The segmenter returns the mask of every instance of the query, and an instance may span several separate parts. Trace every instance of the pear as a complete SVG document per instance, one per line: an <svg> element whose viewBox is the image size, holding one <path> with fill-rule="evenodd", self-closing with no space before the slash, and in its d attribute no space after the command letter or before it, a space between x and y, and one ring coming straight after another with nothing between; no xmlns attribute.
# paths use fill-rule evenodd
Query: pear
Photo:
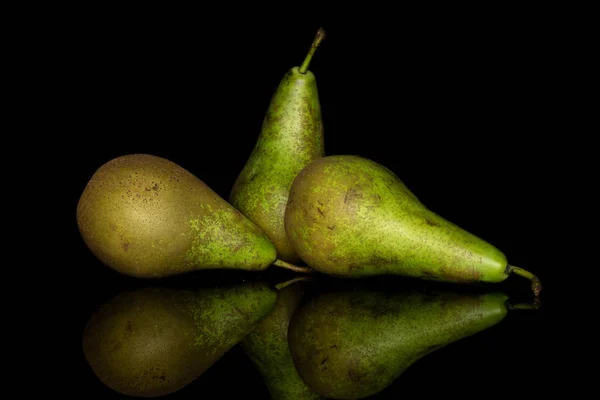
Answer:
<svg viewBox="0 0 600 400"><path fill-rule="evenodd" d="M279 290L277 302L273 311L259 323L257 327L242 341L241 347L255 365L262 376L271 396L271 400L317 400L322 398L311 391L299 377L290 353L288 342L288 328L290 319L299 305L303 295L304 284L294 283Z"/></svg>
<svg viewBox="0 0 600 400"><path fill-rule="evenodd" d="M123 274L139 278L160 278L203 269L218 269L263 270L272 264L278 264L276 250L273 244L261 229L190 172L170 160L149 154L129 154L109 160L95 172L85 187L77 205L76 217L79 230L86 245L104 264Z"/></svg>
<svg viewBox="0 0 600 400"><path fill-rule="evenodd" d="M107 386L117 392L132 396L147 397L161 396L175 392L186 386L200 376L234 346L238 344L275 307L277 292L265 284L259 283L249 283L218 287L212 287L194 290L154 287L122 292L99 308L92 316L85 327L82 337L82 345L85 358L96 376Z"/></svg>
<svg viewBox="0 0 600 400"><path fill-rule="evenodd" d="M310 162L324 155L323 123L315 75L307 69L317 47L325 36L325 32L320 28L303 64L289 69L280 82L269 104L258 139L246 163L233 185L228 201L262 229L275 245L279 260L297 264L300 260L287 238L284 225L284 217L290 186L297 173Z"/></svg>
<svg viewBox="0 0 600 400"><path fill-rule="evenodd" d="M322 396L333 399L361 399L377 394L398 379L404 371L420 359L435 350L489 328L503 320L507 312L506 295L499 293L473 294L469 293L401 291L390 294L374 290L363 289L350 291L324 293L311 299L296 311L289 324L289 346L297 371L310 389Z"/></svg>
<svg viewBox="0 0 600 400"><path fill-rule="evenodd" d="M306 263L316 271L334 276L354 278L390 274L438 281L471 283L476 282L497 283L503 281L513 272L531 280L534 294L538 296L542 285L536 276L522 269L508 264L506 256L493 245L429 210L391 170L365 157L350 155L331 155L312 162L297 175L291 188L285 216L286 233L295 250Z"/></svg>

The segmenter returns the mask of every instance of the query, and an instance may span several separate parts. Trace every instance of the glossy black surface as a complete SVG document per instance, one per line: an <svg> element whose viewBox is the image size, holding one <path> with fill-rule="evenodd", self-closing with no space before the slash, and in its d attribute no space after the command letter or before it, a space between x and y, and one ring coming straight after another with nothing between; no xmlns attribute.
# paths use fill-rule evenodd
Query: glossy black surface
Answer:
<svg viewBox="0 0 600 400"><path fill-rule="evenodd" d="M498 324L474 335L437 350L418 361L405 372L394 383L372 398L387 399L395 398L408 392L418 392L425 396L451 394L467 398L476 398L478 393L492 391L497 394L509 395L515 393L534 396L545 388L543 380L551 358L547 353L549 341L547 312L544 305L539 310L511 310L505 319ZM75 334L80 333L95 309L122 291L151 286L186 288L212 287L224 284L256 280L263 280L275 284L294 277L293 273L276 269L257 274L234 271L230 272L212 271L200 272L158 281L143 281L114 275L92 260L87 265L97 273L95 284L89 284L88 289L77 305L77 321ZM242 350L237 345L203 375L191 384L168 397L177 398L192 398L202 396L207 392L227 398L236 398L243 395L268 399L268 394L260 376ZM515 279L500 285L457 286L453 285L428 283L393 277L379 278L356 281L342 281L317 274L307 286L303 302L318 294L366 288L384 293L395 293L412 290L428 292L438 289L454 291L458 293L484 293L490 291L501 291L509 295L513 302L530 303L532 298L526 281ZM90 369L81 352L76 359L81 393L94 393L111 398L125 397L114 392L103 384ZM537 380L541 380L539 385L524 384Z"/></svg>

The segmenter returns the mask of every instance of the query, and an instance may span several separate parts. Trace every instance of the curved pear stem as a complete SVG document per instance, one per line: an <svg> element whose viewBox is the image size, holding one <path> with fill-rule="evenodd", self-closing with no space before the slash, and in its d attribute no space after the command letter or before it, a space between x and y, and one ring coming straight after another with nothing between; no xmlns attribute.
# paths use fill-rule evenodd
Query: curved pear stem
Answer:
<svg viewBox="0 0 600 400"><path fill-rule="evenodd" d="M278 291L297 282L302 281L312 281L312 277L310 276L300 276L284 282L276 284L275 287Z"/></svg>
<svg viewBox="0 0 600 400"><path fill-rule="evenodd" d="M304 61L301 65L299 69L299 73L304 74L307 72L309 65L316 50L319 45L325 37L325 31L320 27L316 35L307 55Z"/></svg>
<svg viewBox="0 0 600 400"><path fill-rule="evenodd" d="M507 274L513 273L528 279L532 281L531 287L536 297L538 297L542 287L539 279L535 275L530 272L516 266L508 265L506 269Z"/></svg>
<svg viewBox="0 0 600 400"><path fill-rule="evenodd" d="M286 262L278 259L272 264L274 265L283 268L291 270L297 272L310 274L314 271L310 268L306 267L300 267Z"/></svg>

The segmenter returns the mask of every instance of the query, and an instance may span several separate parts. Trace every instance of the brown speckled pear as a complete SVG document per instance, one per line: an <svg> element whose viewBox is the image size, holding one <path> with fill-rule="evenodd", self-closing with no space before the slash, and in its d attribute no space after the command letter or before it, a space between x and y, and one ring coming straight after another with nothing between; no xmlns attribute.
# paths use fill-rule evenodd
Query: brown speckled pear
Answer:
<svg viewBox="0 0 600 400"><path fill-rule="evenodd" d="M284 215L290 187L297 173L310 162L324 155L323 128L319 98L315 76L308 68L311 59L317 47L326 34L320 28L303 65L292 68L284 75L271 100L256 144L232 189L229 201L247 217L261 227L275 245L279 259L293 264L301 261L286 237L284 224Z"/></svg>
<svg viewBox="0 0 600 400"><path fill-rule="evenodd" d="M78 202L76 215L78 227L87 246L103 263L124 274L141 278L159 278L197 270L226 268L252 270L263 270L276 260L276 249L264 232L194 175L175 163L164 158L146 154L132 154L115 158L101 166L93 175L86 186Z"/></svg>
<svg viewBox="0 0 600 400"><path fill-rule="evenodd" d="M312 299L296 311L289 325L289 347L299 375L313 391L329 399L362 399L377 394L396 380L412 365L426 355L442 347L489 328L503 320L507 313L506 295L499 293L478 294L443 292L434 293L406 292L385 293L373 290L356 290L324 293Z"/></svg>
<svg viewBox="0 0 600 400"><path fill-rule="evenodd" d="M178 391L199 377L228 351L237 344L267 315L273 310L277 297L277 292L264 283L249 283L220 287L215 287L192 290L170 288L152 287L123 292L107 302L94 312L84 329L82 336L82 345L85 358L98 379L111 389L130 396L147 397L161 396Z"/></svg>
<svg viewBox="0 0 600 400"><path fill-rule="evenodd" d="M351 155L332 155L315 160L301 171L293 181L285 216L285 225L288 238L302 259L316 271L340 277L363 277L390 274L449 282L486 282L495 283L503 281L512 273L532 280L532 289L537 297L541 289L540 281L531 273L508 264L506 256L493 245L440 216L422 204L397 176L386 167L363 157Z"/></svg>

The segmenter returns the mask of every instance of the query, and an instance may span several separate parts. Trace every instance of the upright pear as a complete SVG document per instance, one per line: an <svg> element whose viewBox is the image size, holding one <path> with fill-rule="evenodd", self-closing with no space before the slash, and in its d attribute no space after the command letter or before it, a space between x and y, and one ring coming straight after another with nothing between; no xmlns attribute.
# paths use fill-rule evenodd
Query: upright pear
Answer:
<svg viewBox="0 0 600 400"><path fill-rule="evenodd" d="M252 361L262 376L271 396L271 400L317 400L322 398L311 391L299 377L290 353L288 342L288 331L289 321L301 302L304 286L300 283L295 283L284 288L279 291L276 305L273 311L259 323L257 327L242 341L241 346Z"/></svg>
<svg viewBox="0 0 600 400"><path fill-rule="evenodd" d="M272 98L263 121L261 132L250 156L234 184L229 199L230 203L261 228L275 245L279 259L291 263L296 263L300 261L296 253L287 238L284 225L284 216L289 190L293 180L299 171L310 162L324 155L323 127L320 104L315 75L308 68L314 52L326 34L320 28L303 64L292 68L284 75Z"/></svg>
<svg viewBox="0 0 600 400"><path fill-rule="evenodd" d="M140 278L159 278L202 269L226 269L263 270L276 261L276 250L273 244L261 229L190 172L172 161L149 154L131 154L115 158L102 165L93 175L85 187L77 205L76 217L79 230L87 246L103 263L121 273Z"/></svg>
<svg viewBox="0 0 600 400"><path fill-rule="evenodd" d="M324 397L334 399L360 399L377 394L398 379L404 371L420 359L435 350L486 329L500 322L508 312L505 304L507 297L501 293L490 293L482 295L445 292L432 293L418 292L397 292L390 294L373 290L361 290L325 293L313 298L297 310L289 324L289 346L297 371L310 389Z"/></svg>
<svg viewBox="0 0 600 400"><path fill-rule="evenodd" d="M313 161L298 174L291 188L285 216L286 233L295 250L306 263L316 271L340 277L361 277L390 274L449 282L502 282L513 272L532 280L532 288L537 297L541 289L539 279L527 271L508 264L506 256L496 247L438 215L424 206L399 178L387 168L369 159L351 155L332 155Z"/></svg>
<svg viewBox="0 0 600 400"><path fill-rule="evenodd" d="M103 305L92 315L83 332L82 343L85 358L96 376L107 386L116 391L127 395L145 397L161 396L178 391L199 377L228 351L242 340L275 307L277 292L263 283L248 283L223 287L207 288L194 290L152 287L123 292Z"/></svg>

